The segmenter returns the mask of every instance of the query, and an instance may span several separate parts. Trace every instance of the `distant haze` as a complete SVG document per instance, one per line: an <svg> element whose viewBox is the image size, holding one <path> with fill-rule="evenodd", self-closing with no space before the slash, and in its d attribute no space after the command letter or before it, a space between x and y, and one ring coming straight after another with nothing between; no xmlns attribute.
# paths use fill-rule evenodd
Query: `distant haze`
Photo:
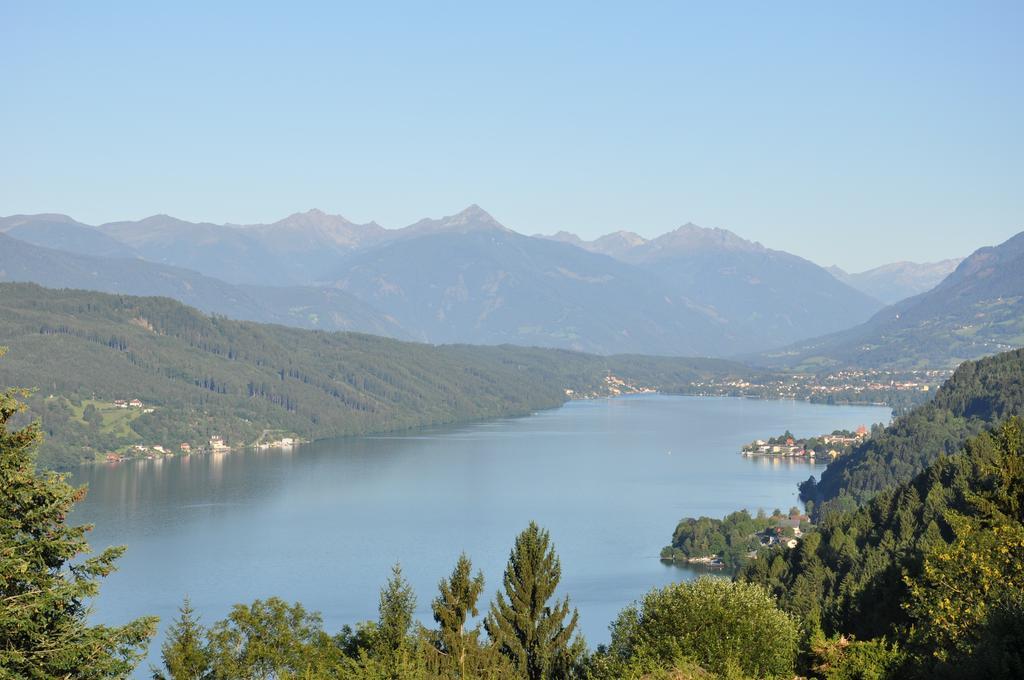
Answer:
<svg viewBox="0 0 1024 680"><path fill-rule="evenodd" d="M589 243L562 231L557 237L525 236L507 228L476 204L442 218L423 218L404 228L387 230L372 222L361 224L316 210L295 214L271 224L227 225L188 222L168 215L91 226L59 214L0 216L0 280L31 282L55 288L72 287L113 293L170 296L206 311L246 319L328 330L357 330L434 343L516 344L556 347L606 354L725 355L781 346L822 333L844 329L868 319L883 304L806 259L747 240L727 230L687 224L650 240L619 232Z"/></svg>

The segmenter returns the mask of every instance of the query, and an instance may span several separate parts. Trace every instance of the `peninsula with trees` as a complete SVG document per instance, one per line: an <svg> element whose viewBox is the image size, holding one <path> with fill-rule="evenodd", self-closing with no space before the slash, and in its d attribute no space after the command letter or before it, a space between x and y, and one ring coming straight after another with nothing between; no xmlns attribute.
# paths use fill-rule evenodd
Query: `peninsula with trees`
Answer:
<svg viewBox="0 0 1024 680"><path fill-rule="evenodd" d="M855 431L843 430L834 430L832 433L813 437L801 438L796 437L788 430L781 435L765 439L758 439L741 447L741 454L746 457L798 458L813 461L817 459L834 459L850 452L855 445L860 443L870 436L867 426L861 425Z"/></svg>

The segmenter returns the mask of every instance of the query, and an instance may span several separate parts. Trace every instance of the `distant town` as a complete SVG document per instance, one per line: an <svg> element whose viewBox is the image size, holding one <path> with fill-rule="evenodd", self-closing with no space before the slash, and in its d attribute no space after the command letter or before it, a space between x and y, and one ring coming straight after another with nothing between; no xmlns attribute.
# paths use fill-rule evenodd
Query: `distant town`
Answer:
<svg viewBox="0 0 1024 680"><path fill-rule="evenodd" d="M953 373L948 370L926 370L904 371L850 369L821 374L805 373L770 373L757 376L697 380L681 385L664 387L660 389L635 383L610 374L605 377L599 388L587 391L564 389L568 399L589 399L659 392L692 396L726 396L752 398L805 401L818 403L890 406L896 415L905 412L914 406L928 400L935 389Z"/></svg>
<svg viewBox="0 0 1024 680"><path fill-rule="evenodd" d="M600 387L594 390L584 392L571 389L565 389L566 397L572 400L602 398L634 394L657 393L657 389L647 386L639 386L616 376L609 374L603 380Z"/></svg>
<svg viewBox="0 0 1024 680"><path fill-rule="evenodd" d="M766 440L758 439L741 447L741 455L748 457L760 456L786 458L798 458L813 461L820 459L831 460L851 452L853 447L869 437L870 433L865 425L861 425L855 431L837 430L829 434L806 438L797 438L788 431L777 437L772 437Z"/></svg>
<svg viewBox="0 0 1024 680"><path fill-rule="evenodd" d="M759 377L716 379L692 382L680 388L680 393L698 396L738 396L752 398L801 400L817 403L877 405L888 405L898 414L928 400L932 392L953 373L949 370L922 370L902 371L865 369L861 370L843 370L821 374L802 373L784 374L767 374Z"/></svg>

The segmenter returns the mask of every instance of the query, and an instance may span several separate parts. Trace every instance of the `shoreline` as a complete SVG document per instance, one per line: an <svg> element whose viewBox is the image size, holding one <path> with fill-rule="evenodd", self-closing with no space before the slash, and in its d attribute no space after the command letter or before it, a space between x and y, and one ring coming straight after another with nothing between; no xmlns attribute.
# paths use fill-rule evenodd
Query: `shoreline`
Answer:
<svg viewBox="0 0 1024 680"><path fill-rule="evenodd" d="M423 425L373 430L357 434L344 434L305 438L297 437L292 450L296 450L302 446L332 440L344 440L371 436L392 435L435 428L456 428L507 419L526 418L539 413L553 411L575 402L585 402L650 396L681 397L699 399L728 399L779 402L804 403L820 406L842 407L888 407L888 404L854 403L829 404L806 399L786 397L773 398L750 395L698 394L643 388L626 393L598 395L567 395L560 404L535 408L479 418L460 419ZM230 447L221 451L199 449L188 453L172 452L162 455L140 456L129 456L117 461L106 461L99 459L84 461L78 466L109 465L137 461L157 460L186 457L192 455L222 455L244 450L285 450L284 447L260 447L256 442ZM795 460L800 459L813 464L817 460L804 457L758 456L755 457Z"/></svg>

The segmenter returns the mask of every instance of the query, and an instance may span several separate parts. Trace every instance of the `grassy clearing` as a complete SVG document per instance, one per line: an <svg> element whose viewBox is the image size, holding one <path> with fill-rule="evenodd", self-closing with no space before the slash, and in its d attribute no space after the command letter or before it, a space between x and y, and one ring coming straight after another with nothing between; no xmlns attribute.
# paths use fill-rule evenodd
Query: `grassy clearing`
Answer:
<svg viewBox="0 0 1024 680"><path fill-rule="evenodd" d="M138 436L130 424L144 412L142 408L118 408L110 402L88 399L83 399L79 404L69 403L74 418L85 424L84 411L90 405L94 406L102 419L100 427L101 432L114 435L119 437L134 438Z"/></svg>

